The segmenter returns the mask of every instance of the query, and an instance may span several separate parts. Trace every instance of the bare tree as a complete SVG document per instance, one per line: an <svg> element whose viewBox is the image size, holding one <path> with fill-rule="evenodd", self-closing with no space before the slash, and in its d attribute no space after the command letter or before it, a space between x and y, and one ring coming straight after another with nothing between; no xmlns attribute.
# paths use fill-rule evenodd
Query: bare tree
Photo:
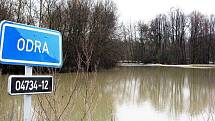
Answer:
<svg viewBox="0 0 215 121"><path fill-rule="evenodd" d="M175 59L173 63L178 64L185 64L186 62L186 55L185 48L186 40L185 35L186 19L184 13L179 9L173 10L175 9L171 9L170 15L171 31L171 35L172 47L173 45L172 49L173 53L171 53L175 56L171 59Z"/></svg>

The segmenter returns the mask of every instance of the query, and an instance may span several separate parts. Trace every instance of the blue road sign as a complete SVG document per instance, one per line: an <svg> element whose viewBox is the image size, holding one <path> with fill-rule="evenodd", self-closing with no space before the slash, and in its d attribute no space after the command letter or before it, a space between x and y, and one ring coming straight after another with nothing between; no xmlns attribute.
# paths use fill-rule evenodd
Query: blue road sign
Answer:
<svg viewBox="0 0 215 121"><path fill-rule="evenodd" d="M18 65L33 66L55 67L57 68L62 66L62 37L60 32L54 30L46 29L28 25L16 23L8 21L2 21L0 24L0 36L1 40L0 47L0 59L1 63L6 64Z"/></svg>

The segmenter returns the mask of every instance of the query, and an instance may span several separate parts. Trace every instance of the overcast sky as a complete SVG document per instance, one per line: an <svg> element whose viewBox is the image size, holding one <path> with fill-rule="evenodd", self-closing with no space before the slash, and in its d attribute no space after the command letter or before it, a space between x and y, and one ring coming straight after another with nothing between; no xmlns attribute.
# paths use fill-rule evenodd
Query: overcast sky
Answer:
<svg viewBox="0 0 215 121"><path fill-rule="evenodd" d="M184 11L185 14L189 14L190 13L194 10L197 10L204 14L210 15L211 14L215 14L215 0L114 0L114 1L117 5L119 16L119 20L124 22L127 23L134 22L139 20L143 20L146 22L147 22L153 18L158 14L160 13L164 13L167 14L170 10L171 7L180 8Z"/></svg>

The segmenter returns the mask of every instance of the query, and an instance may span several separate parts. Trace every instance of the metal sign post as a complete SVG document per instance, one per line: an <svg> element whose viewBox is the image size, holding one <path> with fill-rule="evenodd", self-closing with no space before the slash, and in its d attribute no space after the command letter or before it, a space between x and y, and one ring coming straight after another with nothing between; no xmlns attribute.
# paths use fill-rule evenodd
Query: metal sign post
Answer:
<svg viewBox="0 0 215 121"><path fill-rule="evenodd" d="M61 68L63 63L62 54L63 56L62 49L62 36L59 31L42 28L37 27L13 22L9 21L1 21L0 24L0 63L3 64L17 65L21 65L25 66L25 76L22 75L18 76L10 76L8 80L8 91L10 95L24 95L24 121L31 121L31 94L50 93L53 91L53 78L50 76L32 76L32 67L35 66L48 67Z"/></svg>
<svg viewBox="0 0 215 121"><path fill-rule="evenodd" d="M31 119L31 95L24 95L24 121L30 121ZM27 76L31 76L32 74L32 67L26 66L25 67L25 75Z"/></svg>

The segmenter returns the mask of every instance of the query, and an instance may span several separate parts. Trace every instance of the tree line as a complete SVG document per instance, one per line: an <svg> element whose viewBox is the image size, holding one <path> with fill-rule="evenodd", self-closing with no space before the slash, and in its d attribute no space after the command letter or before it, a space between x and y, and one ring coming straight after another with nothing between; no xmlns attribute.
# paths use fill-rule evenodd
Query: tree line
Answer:
<svg viewBox="0 0 215 121"><path fill-rule="evenodd" d="M201 13L197 11L195 11L188 15L185 15L183 11L179 9L171 8L169 14L160 14L158 15L148 23L144 23L142 20L134 24L127 26L122 24L121 35L121 39L123 42L124 54L121 60L126 61L149 63L175 64L203 64L214 63L215 59L215 16L213 15L208 16Z"/></svg>
<svg viewBox="0 0 215 121"><path fill-rule="evenodd" d="M215 15L207 16L199 12L195 11L186 16L182 10L173 8L166 14L160 14L150 21L151 22L146 23L141 20L133 24L127 25L118 23L118 17L117 8L114 2L110 0L103 0L99 1L91 0L0 0L0 20L6 20L57 30L61 32L63 44L63 66L61 69L45 68L35 67L33 71L40 72L51 72L56 71L63 72L84 71L95 71L99 69L114 67L119 61L129 61L133 62L150 63L177 64L214 63L215 59ZM16 73L24 70L23 66L0 65L1 73Z"/></svg>
<svg viewBox="0 0 215 121"><path fill-rule="evenodd" d="M114 66L118 60L119 50L117 37L115 33L117 25L117 10L116 6L112 1L108 0L99 1L89 0L0 0L0 20L8 20L16 22L21 23L57 30L61 32L63 40L63 67L57 70L61 72L84 71L95 71L101 68L109 68ZM16 73L24 67L17 66L1 65L1 69L2 73L14 72ZM54 69L46 68L41 68L37 67L33 69L40 72L44 71L46 72Z"/></svg>

